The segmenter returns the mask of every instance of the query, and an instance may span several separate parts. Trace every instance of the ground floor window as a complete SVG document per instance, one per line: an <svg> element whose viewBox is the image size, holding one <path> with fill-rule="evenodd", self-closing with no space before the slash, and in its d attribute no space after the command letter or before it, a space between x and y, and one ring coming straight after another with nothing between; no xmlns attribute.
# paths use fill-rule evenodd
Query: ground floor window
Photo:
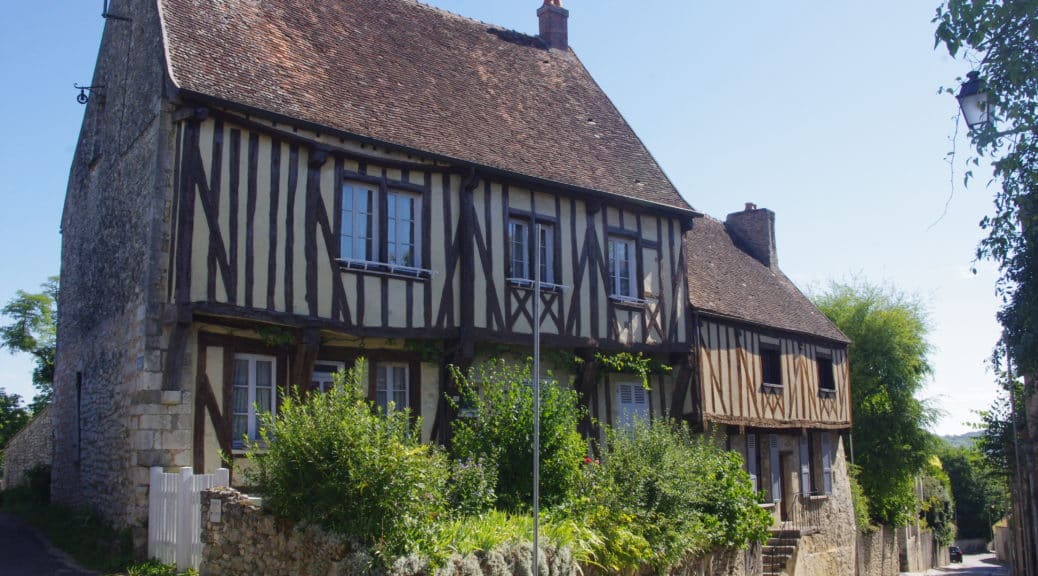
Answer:
<svg viewBox="0 0 1038 576"><path fill-rule="evenodd" d="M276 359L274 357L248 354L235 354L234 361L232 383L232 446L236 449L245 449L247 441L255 441L259 439L259 415L274 412L276 399L275 372Z"/></svg>
<svg viewBox="0 0 1038 576"><path fill-rule="evenodd" d="M313 375L311 379L311 390L315 391L326 392L330 391L334 384L333 377L335 373L344 368L344 363L340 362L333 362L319 361L314 364Z"/></svg>
<svg viewBox="0 0 1038 576"><path fill-rule="evenodd" d="M409 389L409 368L407 364L401 363L379 363L376 368L376 376L375 399L378 406L387 411L395 409L403 409L408 407Z"/></svg>

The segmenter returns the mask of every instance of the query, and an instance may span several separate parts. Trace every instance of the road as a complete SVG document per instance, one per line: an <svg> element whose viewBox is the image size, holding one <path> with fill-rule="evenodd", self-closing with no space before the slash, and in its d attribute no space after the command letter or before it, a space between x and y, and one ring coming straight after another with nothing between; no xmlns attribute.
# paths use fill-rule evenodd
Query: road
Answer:
<svg viewBox="0 0 1038 576"><path fill-rule="evenodd" d="M95 576L94 572L88 572L76 567L59 552L55 550L32 529L16 516L0 512L0 576Z"/></svg>
<svg viewBox="0 0 1038 576"><path fill-rule="evenodd" d="M976 554L964 555L962 564L954 563L944 567L930 570L924 573L928 576L948 575L965 576L1009 576L1010 573L1008 567L997 562L993 554Z"/></svg>

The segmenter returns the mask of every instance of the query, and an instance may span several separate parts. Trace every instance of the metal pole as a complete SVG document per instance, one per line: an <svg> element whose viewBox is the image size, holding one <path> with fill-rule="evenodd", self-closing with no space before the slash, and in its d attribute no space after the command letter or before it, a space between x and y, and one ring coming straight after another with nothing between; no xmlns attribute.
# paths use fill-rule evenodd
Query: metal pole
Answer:
<svg viewBox="0 0 1038 576"><path fill-rule="evenodd" d="M540 368L540 304L541 282L540 266L541 254L541 230L534 214L532 228L534 236L534 281L533 304L533 344L534 350L533 371L534 415L533 430L533 521L534 525L532 563L532 576L539 576L539 521L540 429L540 393L541 389Z"/></svg>

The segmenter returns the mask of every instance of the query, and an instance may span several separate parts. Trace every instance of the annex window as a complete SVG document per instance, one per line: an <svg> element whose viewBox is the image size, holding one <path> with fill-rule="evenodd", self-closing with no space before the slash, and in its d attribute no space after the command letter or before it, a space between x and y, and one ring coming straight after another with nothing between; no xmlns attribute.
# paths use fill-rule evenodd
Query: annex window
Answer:
<svg viewBox="0 0 1038 576"><path fill-rule="evenodd" d="M831 357L817 356L816 362L818 373L818 383L820 392L829 392L834 393L836 389L833 363Z"/></svg>
<svg viewBox="0 0 1038 576"><path fill-rule="evenodd" d="M387 411L394 409L403 409L408 407L409 389L409 368L407 364L399 363L386 363L377 365L376 370L376 377L375 396L376 405Z"/></svg>
<svg viewBox="0 0 1038 576"><path fill-rule="evenodd" d="M376 185L352 182L345 182L341 194L340 259L344 265L350 268L396 273L427 276L429 271L422 269L421 254L422 233L420 223L421 195L392 189L383 189Z"/></svg>
<svg viewBox="0 0 1038 576"><path fill-rule="evenodd" d="M344 364L340 362L331 362L319 361L314 364L313 375L311 379L311 390L315 391L326 392L330 391L334 384L333 375L340 370L344 368Z"/></svg>
<svg viewBox="0 0 1038 576"><path fill-rule="evenodd" d="M636 420L649 420L649 408L648 393L640 383L617 383L616 387L617 391L618 408L616 425L618 429L631 430Z"/></svg>
<svg viewBox="0 0 1038 576"><path fill-rule="evenodd" d="M638 298L638 293L634 280L636 265L635 244L634 240L615 237L609 237L608 244L609 290L611 296L623 298Z"/></svg>
<svg viewBox="0 0 1038 576"><path fill-rule="evenodd" d="M530 241L532 234L530 221L512 218L509 223L510 275L512 279L534 281L533 264L535 256L530 246ZM555 250L554 245L554 226L540 221L537 226L538 230L540 255L540 279L542 283L555 284L554 263Z"/></svg>
<svg viewBox="0 0 1038 576"><path fill-rule="evenodd" d="M761 361L762 375L762 381L765 386L783 386L781 364L781 354L779 345L769 344L761 342L759 352Z"/></svg>
<svg viewBox="0 0 1038 576"><path fill-rule="evenodd" d="M275 379L275 357L244 354L235 354L232 381L232 447L236 449L246 449L246 440L255 441L259 439L260 415L274 412L276 396Z"/></svg>

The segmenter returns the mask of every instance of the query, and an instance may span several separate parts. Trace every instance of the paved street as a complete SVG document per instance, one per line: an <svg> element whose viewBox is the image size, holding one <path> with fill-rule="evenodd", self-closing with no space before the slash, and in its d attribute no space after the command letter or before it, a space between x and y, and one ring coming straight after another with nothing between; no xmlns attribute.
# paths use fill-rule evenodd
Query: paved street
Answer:
<svg viewBox="0 0 1038 576"><path fill-rule="evenodd" d="M993 554L980 554L964 555L962 564L951 564L945 567L930 570L924 573L928 576L946 575L967 576L1010 576L1009 568L997 562ZM918 574L916 573L902 573L902 575L909 574Z"/></svg>
<svg viewBox="0 0 1038 576"><path fill-rule="evenodd" d="M93 576L95 573L82 570L73 566L59 553L55 551L18 517L0 512L0 576Z"/></svg>

